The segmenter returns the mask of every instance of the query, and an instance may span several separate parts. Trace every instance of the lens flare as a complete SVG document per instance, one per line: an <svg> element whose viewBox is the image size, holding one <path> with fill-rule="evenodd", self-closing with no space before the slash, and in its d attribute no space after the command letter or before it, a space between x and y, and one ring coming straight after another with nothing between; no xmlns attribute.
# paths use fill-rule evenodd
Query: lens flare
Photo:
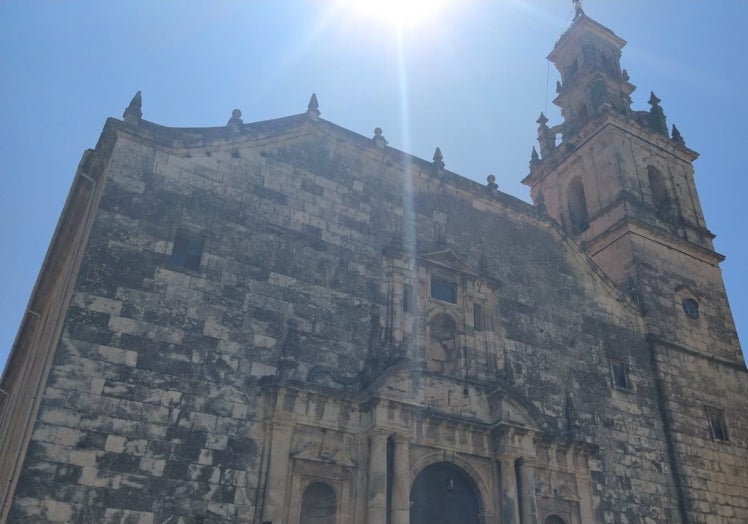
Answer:
<svg viewBox="0 0 748 524"><path fill-rule="evenodd" d="M401 28L417 26L434 19L437 15L442 14L448 3L448 0L343 0L341 1L357 15Z"/></svg>

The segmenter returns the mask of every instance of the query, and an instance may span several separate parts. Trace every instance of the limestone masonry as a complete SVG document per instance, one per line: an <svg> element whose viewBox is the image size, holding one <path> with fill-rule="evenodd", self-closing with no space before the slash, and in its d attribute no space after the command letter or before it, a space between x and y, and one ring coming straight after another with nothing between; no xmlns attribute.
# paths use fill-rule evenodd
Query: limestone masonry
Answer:
<svg viewBox="0 0 748 524"><path fill-rule="evenodd" d="M669 128L659 99L652 93L649 111L633 110L630 97L635 88L619 63L624 41L577 8L576 18L548 56L561 73L556 100L564 121L552 127L542 113L527 178L534 206L499 191L492 176L484 186L446 170L438 149L430 162L389 147L380 129L367 138L322 119L314 95L306 113L245 125L238 109L221 128L167 128L142 119L140 92L120 120L108 119L96 148L84 154L0 385L0 518L1 522L336 524L427 524L748 523L748 377L712 242L696 192L692 163L696 156L675 127Z"/></svg>

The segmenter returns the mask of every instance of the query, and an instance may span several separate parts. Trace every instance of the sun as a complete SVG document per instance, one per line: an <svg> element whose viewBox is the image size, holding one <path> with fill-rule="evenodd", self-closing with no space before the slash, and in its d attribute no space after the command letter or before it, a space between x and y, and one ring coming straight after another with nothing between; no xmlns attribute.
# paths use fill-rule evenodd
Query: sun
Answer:
<svg viewBox="0 0 748 524"><path fill-rule="evenodd" d="M443 13L450 0L342 0L341 3L346 5L355 15L399 28L404 28L418 26L433 20L437 16Z"/></svg>

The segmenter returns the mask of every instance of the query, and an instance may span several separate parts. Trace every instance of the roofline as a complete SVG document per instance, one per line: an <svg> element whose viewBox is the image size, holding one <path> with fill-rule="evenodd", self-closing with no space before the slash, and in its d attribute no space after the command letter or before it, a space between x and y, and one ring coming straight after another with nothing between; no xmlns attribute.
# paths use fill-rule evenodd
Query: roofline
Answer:
<svg viewBox="0 0 748 524"><path fill-rule="evenodd" d="M438 176L433 162L398 149L389 145L377 146L372 137L368 137L322 118L310 118L308 113L301 113L273 119L241 124L233 129L228 126L198 127L169 127L142 119L136 124L113 118L109 118L106 125L117 131L154 142L164 147L171 148L200 149L220 144L224 147L239 147L249 141L258 142L273 138L293 130L306 130L310 128L322 128L346 136L357 144L375 151L394 162L410 165L425 173L431 172L457 189L470 192L492 201L514 208L518 212L529 214L538 214L537 208L526 201L497 189L495 193L490 194L486 185L444 168L440 168Z"/></svg>

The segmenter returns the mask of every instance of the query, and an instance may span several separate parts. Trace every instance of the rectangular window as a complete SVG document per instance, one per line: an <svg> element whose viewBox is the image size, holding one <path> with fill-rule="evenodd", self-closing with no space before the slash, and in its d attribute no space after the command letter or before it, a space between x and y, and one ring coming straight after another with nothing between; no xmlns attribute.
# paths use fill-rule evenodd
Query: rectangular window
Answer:
<svg viewBox="0 0 748 524"><path fill-rule="evenodd" d="M402 307L402 312L411 312L413 308L412 307L413 294L412 290L412 286L408 284L404 284L403 288Z"/></svg>
<svg viewBox="0 0 748 524"><path fill-rule="evenodd" d="M179 230L176 234L170 259L170 264L175 267L178 267L195 271L199 270L204 243L203 239L186 233Z"/></svg>
<svg viewBox="0 0 748 524"><path fill-rule="evenodd" d="M622 360L618 359L611 359L610 363L612 380L614 387L621 389L630 389L630 383L628 375L628 371L626 363Z"/></svg>
<svg viewBox="0 0 748 524"><path fill-rule="evenodd" d="M432 276L431 281L431 297L435 299L455 303L457 302L457 293L456 284L447 280Z"/></svg>
<svg viewBox="0 0 748 524"><path fill-rule="evenodd" d="M723 410L712 407L706 407L706 410L712 437L715 441L721 441L725 442L729 441Z"/></svg>
<svg viewBox="0 0 748 524"><path fill-rule="evenodd" d="M473 307L474 315L474 326L475 330L480 332L485 331L485 321L483 308L482 304L474 303Z"/></svg>

